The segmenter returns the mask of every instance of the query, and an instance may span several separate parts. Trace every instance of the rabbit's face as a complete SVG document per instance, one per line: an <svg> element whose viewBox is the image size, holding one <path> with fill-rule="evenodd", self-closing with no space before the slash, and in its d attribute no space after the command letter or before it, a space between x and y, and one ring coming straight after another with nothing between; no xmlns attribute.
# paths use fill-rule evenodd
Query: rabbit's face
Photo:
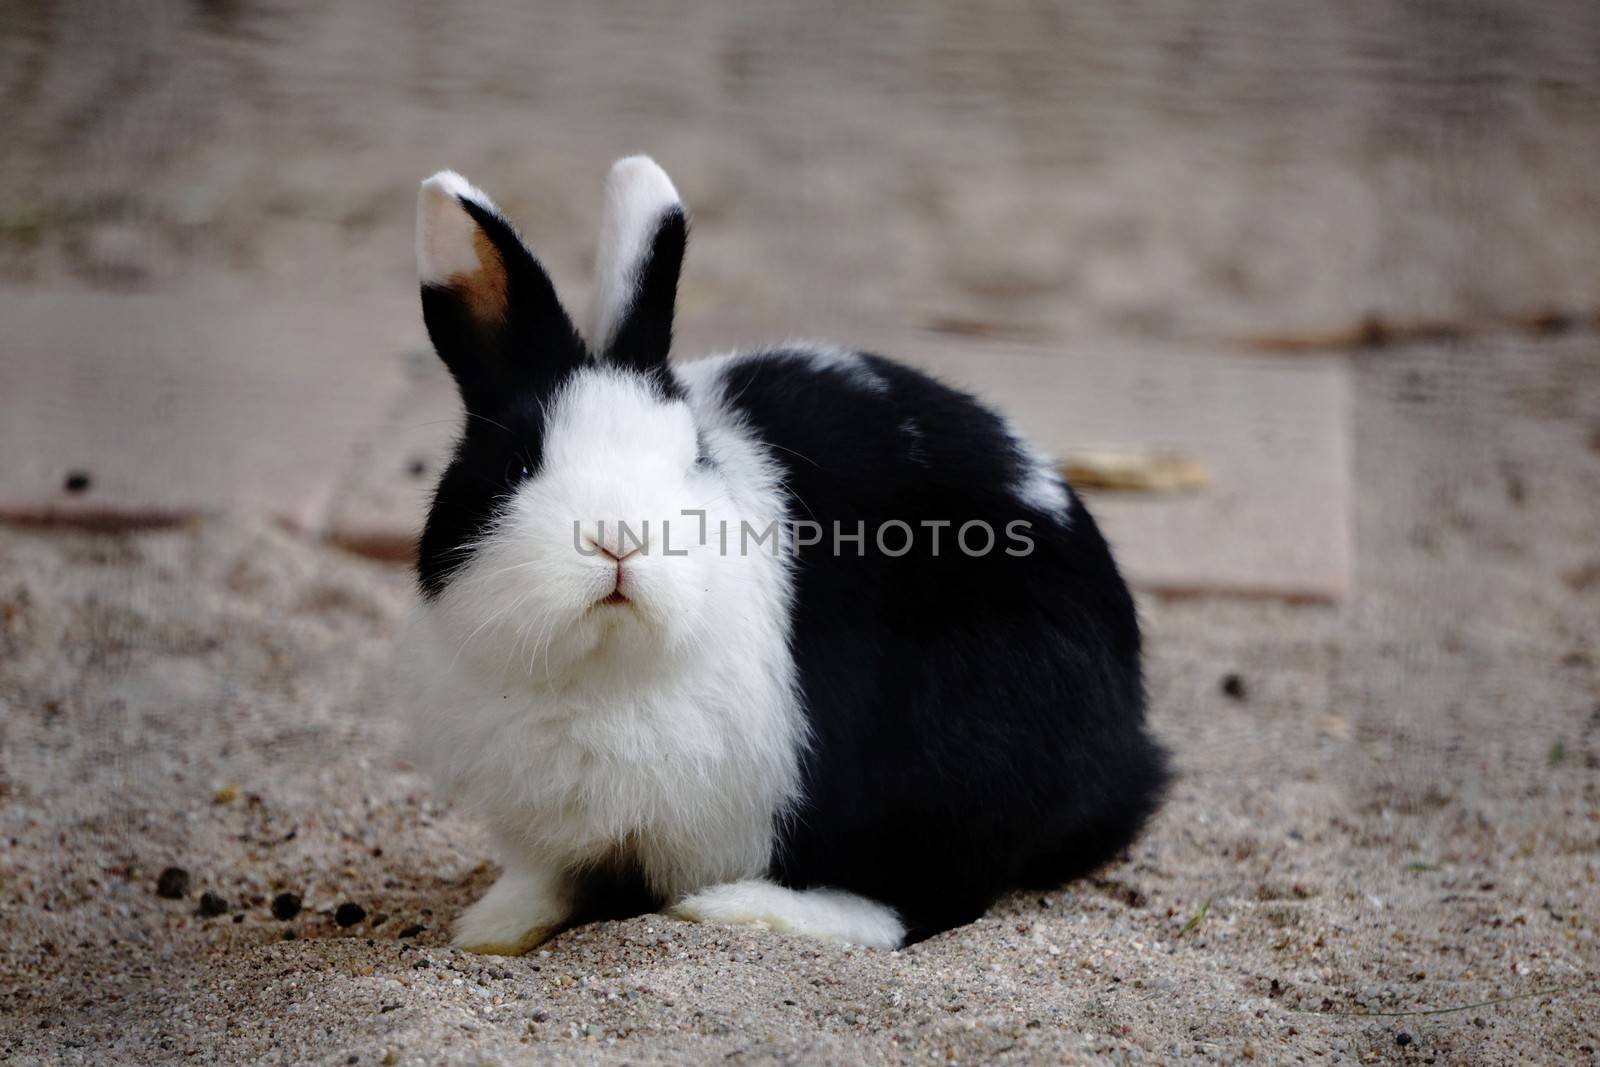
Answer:
<svg viewBox="0 0 1600 1067"><path fill-rule="evenodd" d="M436 617L466 658L541 681L559 682L576 670L596 668L612 672L643 668L695 641L707 628L707 604L718 581L718 539L701 532L716 529L728 506L717 471L704 460L688 404L665 394L655 378L619 369L589 366L575 372L541 405L544 415L538 438L510 451L511 476L482 527L446 554L458 560L435 599ZM491 458L479 484L489 482L496 460Z"/></svg>
<svg viewBox="0 0 1600 1067"><path fill-rule="evenodd" d="M608 181L597 276L595 315L588 342L576 331L541 264L485 194L451 171L424 181L418 197L418 263L424 319L437 353L456 381L467 412L465 433L438 489L420 545L419 576L431 619L457 655L485 667L559 683L587 664L626 673L691 644L705 628L719 575L729 574L721 538L705 536L733 516L717 470L706 455L682 389L668 365L676 287L688 226L671 181L652 161L637 157L617 164Z"/></svg>

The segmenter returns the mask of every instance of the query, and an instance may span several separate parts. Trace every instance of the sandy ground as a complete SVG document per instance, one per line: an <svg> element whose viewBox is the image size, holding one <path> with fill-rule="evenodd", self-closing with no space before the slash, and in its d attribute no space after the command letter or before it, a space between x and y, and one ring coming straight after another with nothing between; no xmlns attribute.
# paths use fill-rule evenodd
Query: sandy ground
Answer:
<svg viewBox="0 0 1600 1067"><path fill-rule="evenodd" d="M1524 346L1514 362L1423 349L1374 355L1358 368L1361 595L1343 610L1207 602L1145 603L1156 727L1178 753L1182 777L1150 834L1098 880L1004 901L983 921L892 955L650 917L575 930L522 960L469 957L444 946L446 921L491 878L479 832L438 805L405 758L383 694L389 643L411 597L407 574L233 521L124 537L0 532L0 655L2 659L0 1046L8 1063L264 1062L269 1063L1127 1062L1344 1060L1448 1063L1591 1060L1600 1042L1597 845L1600 834L1600 662L1593 641L1600 447L1592 339ZM159 897L156 881L168 865L190 872L183 899ZM286 890L305 902L298 917L275 921L268 904ZM1525 999L1442 1015L1390 1016L1528 994ZM196 914L206 890L228 901L217 917ZM366 916L344 929L332 917L348 901ZM1244 692L1227 696L1222 679L1236 671Z"/></svg>
<svg viewBox="0 0 1600 1067"><path fill-rule="evenodd" d="M447 920L493 878L478 831L438 805L406 759L385 691L390 643L411 599L409 576L238 517L119 537L0 529L0 1060L30 1063L424 1063L1593 1062L1600 1044L1600 546L1600 343L1584 326L1540 341L1501 331L1356 358L1357 595L1340 607L1144 601L1155 724L1182 768L1170 802L1145 839L1099 879L1001 902L984 921L891 955L647 917L572 931L525 959L470 958L444 946ZM602 4L511 19L424 5L389 18L355 4L324 12L221 3L189 11L82 7L45 17L8 10L0 40L12 109L0 261L7 282L171 291L205 283L305 291L308 308L356 290L409 286L409 202L415 178L448 163L493 186L564 281L583 277L605 163L647 146L702 196L687 308L735 303L775 326L863 316L1053 342L1105 333L1238 335L1342 326L1366 313L1479 322L1547 306L1584 309L1600 289L1596 15L1589 5L1386 8L1350 25L1308 4L1246 6L1219 27L1180 9L981 18L950 4L883 15L861 30L774 4L762 16L647 14ZM527 175L525 201L489 182L483 171ZM164 868L190 875L176 900L156 892ZM305 907L278 920L270 902L288 891Z"/></svg>

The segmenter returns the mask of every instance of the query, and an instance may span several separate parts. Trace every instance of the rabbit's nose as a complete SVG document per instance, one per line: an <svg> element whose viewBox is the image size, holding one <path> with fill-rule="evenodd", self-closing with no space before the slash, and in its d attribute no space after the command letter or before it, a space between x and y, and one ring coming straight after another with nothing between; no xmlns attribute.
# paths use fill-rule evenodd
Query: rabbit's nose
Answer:
<svg viewBox="0 0 1600 1067"><path fill-rule="evenodd" d="M590 535L584 535L584 540L586 548L603 556L619 564L625 560L639 554L643 546L637 543L630 545L624 550L623 544L619 542L615 549Z"/></svg>

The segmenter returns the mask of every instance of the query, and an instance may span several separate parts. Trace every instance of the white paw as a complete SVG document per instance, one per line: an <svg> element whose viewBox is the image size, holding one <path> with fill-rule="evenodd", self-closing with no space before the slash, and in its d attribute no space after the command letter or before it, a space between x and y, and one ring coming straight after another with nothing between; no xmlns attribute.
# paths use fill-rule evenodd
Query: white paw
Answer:
<svg viewBox="0 0 1600 1067"><path fill-rule="evenodd" d="M555 933L568 914L568 909L551 892L544 880L507 873L484 896L467 908L457 919L452 932L452 942L456 947L480 953L502 955L520 955L534 948Z"/></svg>
<svg viewBox="0 0 1600 1067"><path fill-rule="evenodd" d="M897 948L904 940L906 930L892 909L877 902L845 891L821 889L796 891L760 879L716 885L684 897L669 909L669 914L689 921L744 926L885 949Z"/></svg>

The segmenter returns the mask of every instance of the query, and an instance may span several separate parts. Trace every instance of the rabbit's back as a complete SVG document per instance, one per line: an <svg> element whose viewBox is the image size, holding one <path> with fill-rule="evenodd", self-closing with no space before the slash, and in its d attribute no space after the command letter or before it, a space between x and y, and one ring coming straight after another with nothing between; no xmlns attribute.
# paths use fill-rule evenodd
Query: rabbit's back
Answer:
<svg viewBox="0 0 1600 1067"><path fill-rule="evenodd" d="M800 807L781 829L774 875L788 885L842 887L892 904L922 936L972 919L1007 887L1054 884L1094 868L1129 842L1154 808L1165 780L1164 757L1144 730L1138 628L1132 599L1091 516L1047 461L1004 420L969 396L891 360L828 349L777 349L725 361L716 374L721 393L781 465L792 517L817 539L795 549L792 646L811 745L805 754Z"/></svg>

